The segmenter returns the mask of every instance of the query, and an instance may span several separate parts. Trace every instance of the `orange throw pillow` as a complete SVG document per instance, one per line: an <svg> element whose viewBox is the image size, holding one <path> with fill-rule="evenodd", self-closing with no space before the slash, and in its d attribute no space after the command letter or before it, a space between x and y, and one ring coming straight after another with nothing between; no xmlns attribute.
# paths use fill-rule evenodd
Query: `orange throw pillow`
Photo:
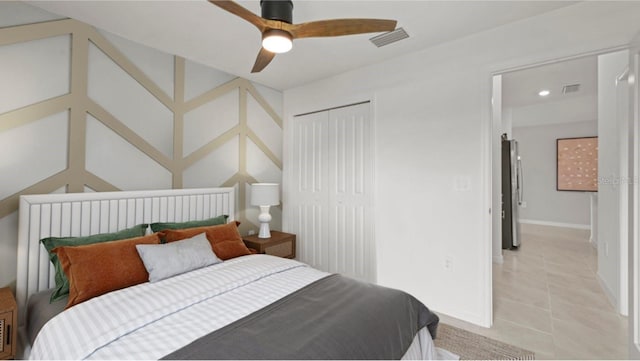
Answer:
<svg viewBox="0 0 640 361"><path fill-rule="evenodd" d="M201 233L207 232L208 225L203 227L197 227L185 229L176 230L166 229L160 232L160 237L164 243L168 243L182 240L186 239L191 238Z"/></svg>
<svg viewBox="0 0 640 361"><path fill-rule="evenodd" d="M112 241L81 246L69 247L65 246L56 248L52 250L58 257L70 284L69 297L66 309L97 296L116 290L147 282L149 275L136 249L136 244L160 244L158 233L151 235L123 240Z"/></svg>
<svg viewBox="0 0 640 361"><path fill-rule="evenodd" d="M236 224L232 222L227 224L210 227L206 231L207 238L212 245L213 250L216 255L223 260L225 260L246 255L250 255L251 253L244 243L240 235Z"/></svg>
<svg viewBox="0 0 640 361"><path fill-rule="evenodd" d="M231 222L226 224L213 226L192 228L180 230L165 230L161 232L165 242L172 242L193 237L198 234L205 232L208 239L216 256L223 260L226 260L237 257L252 254L242 240L237 227L237 222Z"/></svg>

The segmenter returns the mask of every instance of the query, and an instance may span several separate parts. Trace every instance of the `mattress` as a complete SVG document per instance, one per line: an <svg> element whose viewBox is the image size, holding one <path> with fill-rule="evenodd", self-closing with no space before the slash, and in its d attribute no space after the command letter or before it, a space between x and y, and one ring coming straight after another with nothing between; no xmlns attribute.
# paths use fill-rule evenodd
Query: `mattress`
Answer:
<svg viewBox="0 0 640 361"><path fill-rule="evenodd" d="M147 283L108 293L75 306L56 315L59 308L43 306L43 298L47 300L46 292L34 299L33 306L40 304L44 310L36 311L29 328L33 330L34 336L30 359L159 359L205 336L237 321L329 275L297 261L262 255L254 255L237 258L170 278L156 283ZM415 336L404 356L411 358L435 358L435 350L428 329L422 328ZM54 316L48 321L44 320L49 316ZM35 334L40 326L40 333Z"/></svg>

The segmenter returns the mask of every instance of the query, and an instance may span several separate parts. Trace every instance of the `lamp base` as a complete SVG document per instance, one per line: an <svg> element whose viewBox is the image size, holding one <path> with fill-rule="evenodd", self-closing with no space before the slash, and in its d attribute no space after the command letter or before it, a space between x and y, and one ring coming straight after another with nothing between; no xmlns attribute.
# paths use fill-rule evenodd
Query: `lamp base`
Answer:
<svg viewBox="0 0 640 361"><path fill-rule="evenodd" d="M272 218L269 212L270 206L259 206L261 212L258 218L260 222L260 227L259 231L258 238L271 238L269 223Z"/></svg>
<svg viewBox="0 0 640 361"><path fill-rule="evenodd" d="M261 223L259 231L258 238L271 238L269 223Z"/></svg>

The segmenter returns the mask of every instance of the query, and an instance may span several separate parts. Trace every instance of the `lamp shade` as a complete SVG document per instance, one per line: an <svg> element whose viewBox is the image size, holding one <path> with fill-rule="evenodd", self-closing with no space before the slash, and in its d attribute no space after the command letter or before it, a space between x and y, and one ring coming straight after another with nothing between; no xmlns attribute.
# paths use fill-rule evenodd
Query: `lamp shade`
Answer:
<svg viewBox="0 0 640 361"><path fill-rule="evenodd" d="M255 183L251 185L251 204L257 206L268 206L277 205L280 203L279 192L279 184L275 183Z"/></svg>

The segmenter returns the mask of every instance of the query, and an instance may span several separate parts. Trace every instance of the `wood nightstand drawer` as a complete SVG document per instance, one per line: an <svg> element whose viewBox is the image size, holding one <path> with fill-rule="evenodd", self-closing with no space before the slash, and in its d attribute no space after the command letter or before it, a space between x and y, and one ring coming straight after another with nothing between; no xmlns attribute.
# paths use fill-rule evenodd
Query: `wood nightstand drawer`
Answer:
<svg viewBox="0 0 640 361"><path fill-rule="evenodd" d="M250 248L255 249L258 253L271 255L286 258L295 258L296 254L296 235L277 231L271 231L271 238L260 238L256 235L243 237L243 240L247 247Z"/></svg>
<svg viewBox="0 0 640 361"><path fill-rule="evenodd" d="M17 344L17 304L9 288L0 289L0 359L11 359L15 357L16 346Z"/></svg>
<svg viewBox="0 0 640 361"><path fill-rule="evenodd" d="M293 242L285 242L277 245L269 246L265 247L265 253L271 255L288 258L294 258L295 254L293 250L294 245Z"/></svg>

